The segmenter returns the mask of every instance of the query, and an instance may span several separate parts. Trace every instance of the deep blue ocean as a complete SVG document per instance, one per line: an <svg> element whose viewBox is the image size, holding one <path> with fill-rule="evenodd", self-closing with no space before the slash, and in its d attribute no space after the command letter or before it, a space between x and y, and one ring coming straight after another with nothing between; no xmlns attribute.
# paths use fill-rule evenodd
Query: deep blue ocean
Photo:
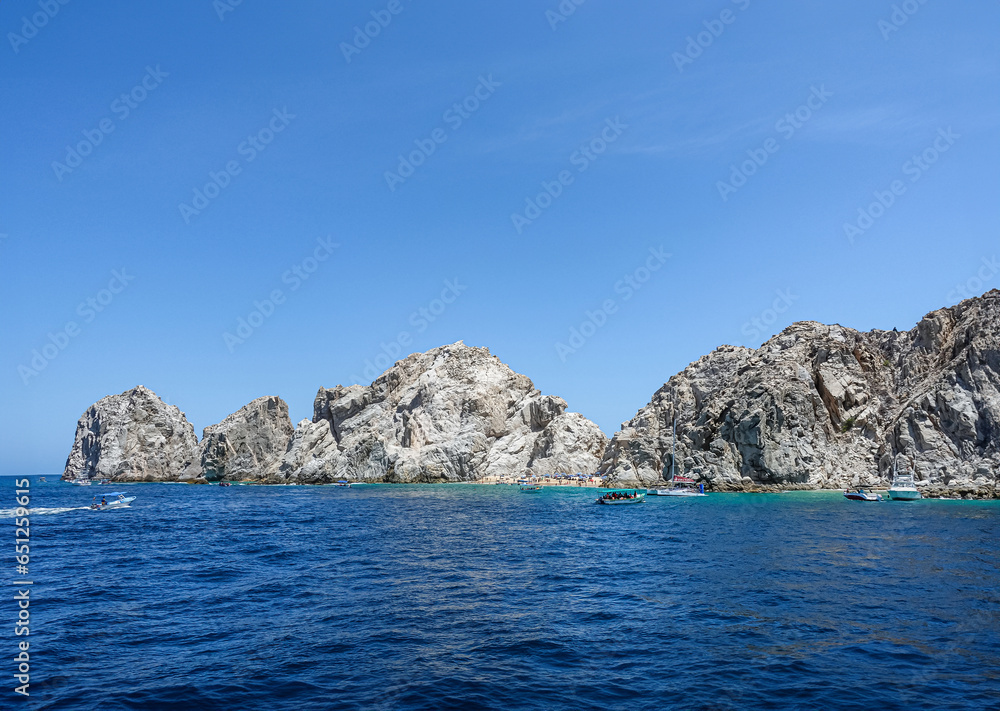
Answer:
<svg viewBox="0 0 1000 711"><path fill-rule="evenodd" d="M550 489L532 495L507 486L443 485L320 487L125 485L81 487L31 477L31 637L15 637L14 541L8 548L1 660L2 708L53 709L695 709L1000 709L1000 502L948 501L862 503L848 501L835 492L762 495L717 494L688 500L657 498L636 506L596 506L594 489ZM139 497L128 510L97 512L82 509L95 493L118 489ZM14 695L16 642L30 639L30 698ZM0 507L13 540L14 480L0 479Z"/></svg>

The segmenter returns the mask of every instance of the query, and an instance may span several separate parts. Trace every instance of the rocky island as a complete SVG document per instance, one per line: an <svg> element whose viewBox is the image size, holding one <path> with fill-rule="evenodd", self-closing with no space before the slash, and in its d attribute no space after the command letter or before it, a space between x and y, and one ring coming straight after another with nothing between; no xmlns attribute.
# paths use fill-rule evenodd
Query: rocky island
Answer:
<svg viewBox="0 0 1000 711"><path fill-rule="evenodd" d="M176 407L166 405L144 386L105 398L89 408L78 423L76 438L63 479L106 477L116 481L215 481L223 479L267 483L328 483L343 479L374 482L459 482L512 473L580 472L594 474L608 441L597 425L578 414L566 412L567 403L560 398L541 394L527 377L516 373L485 349L469 347L460 342L402 359L368 386L321 388L315 397L313 418L292 426L286 403L277 397L259 398L215 425L205 428L200 446L189 423Z"/></svg>
<svg viewBox="0 0 1000 711"><path fill-rule="evenodd" d="M1000 460L1000 291L929 313L911 331L860 331L812 322L797 322L756 349L722 346L671 377L610 441L592 421L567 409L564 399L540 393L526 376L514 372L487 350L457 343L412 355L396 363L371 384L318 389L311 419L292 425L285 402L277 397L261 397L204 431L200 444L182 412L141 386L96 402L81 416L63 479L106 477L115 481L248 481L260 483L327 483L342 479L373 482L463 482L493 476L559 472L597 474L616 487L660 484L671 466L673 430L676 419L676 470L718 492L886 486L894 466L912 471L925 494L995 498Z"/></svg>

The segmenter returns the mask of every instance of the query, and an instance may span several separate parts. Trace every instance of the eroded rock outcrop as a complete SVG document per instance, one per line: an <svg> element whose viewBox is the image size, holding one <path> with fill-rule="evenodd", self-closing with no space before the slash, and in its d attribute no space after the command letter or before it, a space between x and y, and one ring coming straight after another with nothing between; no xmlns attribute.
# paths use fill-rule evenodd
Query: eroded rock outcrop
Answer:
<svg viewBox="0 0 1000 711"><path fill-rule="evenodd" d="M209 481L255 479L276 465L285 451L294 430L289 416L287 404L280 397L259 397L219 423L203 430L201 465L204 478Z"/></svg>
<svg viewBox="0 0 1000 711"><path fill-rule="evenodd" d="M722 491L775 487L830 488L885 485L889 480L894 459L900 468L913 468L919 485L927 494L995 495L1000 455L1000 291L992 291L982 297L928 314L911 332L861 331L809 322L795 323L756 350L725 346L704 357L670 379L610 441L600 471L616 484L655 484L670 469L673 413L677 413L677 471Z"/></svg>
<svg viewBox="0 0 1000 711"><path fill-rule="evenodd" d="M177 407L166 404L147 388L139 386L122 394L105 397L90 407L79 420L74 444L66 463L62 479L107 478L116 481L180 481L197 479L200 475L200 451L193 427Z"/></svg>
<svg viewBox="0 0 1000 711"><path fill-rule="evenodd" d="M313 417L292 429L286 404L277 397L260 398L206 430L200 447L184 415L142 386L97 402L81 417L63 478L105 477L119 481L201 481L225 478L273 483L324 483L341 479L396 482L470 481L493 475L597 471L615 485L655 485L671 467L671 429L676 411L677 443L676 470L717 490L875 486L887 484L894 463L914 470L919 487L928 495L994 496L1000 488L1000 291L928 314L911 332L861 331L811 322L795 323L757 349L723 346L670 379L609 443L594 423L567 410L563 399L539 393L528 378L515 372L483 348L470 348L459 342L400 360L371 384L318 390Z"/></svg>
<svg viewBox="0 0 1000 711"><path fill-rule="evenodd" d="M401 360L370 385L320 389L314 403L314 417L292 428L286 403L277 397L258 398L218 424L205 428L200 447L183 415L143 387L96 402L81 419L64 478L105 476L118 481L215 481L223 479L278 483L326 483L340 479L397 482L471 481L488 476L560 472L594 474L608 441L598 427L580 414L566 412L566 401L539 393L528 378L513 371L486 350L457 343Z"/></svg>
<svg viewBox="0 0 1000 711"><path fill-rule="evenodd" d="M560 398L540 394L526 376L516 373L485 349L469 347L460 342L408 357L398 362L370 385L320 389L315 400L313 421L300 423L281 462L264 477L270 482L325 482L340 479L399 482L436 482L476 480L491 475L518 475L528 472L595 472L607 441L598 427L578 414L565 412L567 404Z"/></svg>

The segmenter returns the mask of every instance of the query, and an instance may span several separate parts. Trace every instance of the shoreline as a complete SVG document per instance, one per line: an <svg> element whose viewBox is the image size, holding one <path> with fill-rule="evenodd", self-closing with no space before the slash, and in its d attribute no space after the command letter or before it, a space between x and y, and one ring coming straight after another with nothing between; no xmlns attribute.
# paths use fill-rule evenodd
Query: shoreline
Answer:
<svg viewBox="0 0 1000 711"><path fill-rule="evenodd" d="M531 482L546 488L563 489L652 489L667 486L667 481L645 486L605 485L598 478L580 479L558 479L554 477L542 477ZM493 476L475 480L463 481L418 482L352 481L351 486L396 485L411 486L436 485L502 486L518 487L518 480L525 477ZM921 492L923 500L977 500L981 501L1000 500L1000 491L990 490L976 490L965 487L950 489L943 487L929 487ZM844 493L845 488L821 488L797 486L781 487L774 484L745 489L714 489L706 486L705 494L752 494L756 495L794 493ZM99 490L104 487L146 484L218 486L220 482L194 481L112 481L107 484L90 484ZM314 487L338 487L335 482L319 483L236 481L231 480L226 482L234 486L285 487L309 486ZM863 487L866 491L886 495L888 486ZM72 485L69 480L54 477L43 483ZM42 476L49 477L53 475L28 475L36 480Z"/></svg>

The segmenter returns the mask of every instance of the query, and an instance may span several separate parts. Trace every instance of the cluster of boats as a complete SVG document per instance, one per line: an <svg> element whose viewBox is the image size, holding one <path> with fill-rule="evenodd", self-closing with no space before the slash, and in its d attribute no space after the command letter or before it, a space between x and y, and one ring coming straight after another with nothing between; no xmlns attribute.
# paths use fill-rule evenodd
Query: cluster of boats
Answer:
<svg viewBox="0 0 1000 711"><path fill-rule="evenodd" d="M889 500L909 501L922 499L921 494L916 486L913 473L899 473L894 462L892 482L887 492L887 496ZM849 500L873 502L878 501L883 501L882 495L876 492L866 491L861 487L855 491L846 490L843 495Z"/></svg>

